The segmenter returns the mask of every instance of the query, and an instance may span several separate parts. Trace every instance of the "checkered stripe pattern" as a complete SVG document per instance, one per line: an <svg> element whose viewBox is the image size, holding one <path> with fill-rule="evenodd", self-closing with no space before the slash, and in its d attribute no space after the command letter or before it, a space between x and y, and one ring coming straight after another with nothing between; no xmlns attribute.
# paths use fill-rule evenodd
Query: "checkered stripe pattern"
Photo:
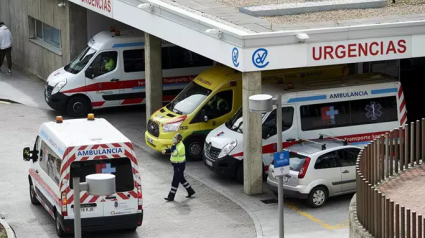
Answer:
<svg viewBox="0 0 425 238"><path fill-rule="evenodd" d="M405 123L407 120L407 114L406 105L404 97L404 95L401 84L399 82L398 87L398 101L401 102L399 108L399 112L400 124L401 125L405 124Z"/></svg>
<svg viewBox="0 0 425 238"><path fill-rule="evenodd" d="M69 147L66 151L64 155L65 160L63 162L61 170L61 180L60 189L61 193L66 191L67 197L67 203L72 204L74 200L73 191L69 188L70 180L70 166L72 162L79 161L97 160L115 158L119 158L126 157L131 160L132 168L133 175L138 174L138 164L134 152L132 143L128 142L124 143L98 144L89 146ZM107 149L110 148L122 148L122 153L111 154L105 155L81 156L77 156L78 151L90 150L103 149ZM140 178L136 176L134 184L135 185L133 190L128 192L121 192L117 193L117 200L126 200L130 197L137 198L137 189L140 184ZM90 195L86 192L81 192L80 197L80 203L94 203L100 200L100 202L104 202L104 200L99 198L102 196L96 196ZM69 184L63 184L64 178Z"/></svg>

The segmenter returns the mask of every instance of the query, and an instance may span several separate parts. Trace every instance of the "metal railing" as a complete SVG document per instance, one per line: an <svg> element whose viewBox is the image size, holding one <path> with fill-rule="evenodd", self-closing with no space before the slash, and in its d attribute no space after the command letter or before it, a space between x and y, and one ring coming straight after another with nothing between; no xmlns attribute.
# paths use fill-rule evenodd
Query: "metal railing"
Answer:
<svg viewBox="0 0 425 238"><path fill-rule="evenodd" d="M375 139L363 149L359 154L356 165L356 181L357 191L356 195L357 205L357 217L362 226L373 236L377 238L401 237L416 238L420 238L425 237L425 217L400 204L396 203L389 198L377 188L390 177L397 176L409 169L414 168L425 162L425 119L411 123L395 129Z"/></svg>

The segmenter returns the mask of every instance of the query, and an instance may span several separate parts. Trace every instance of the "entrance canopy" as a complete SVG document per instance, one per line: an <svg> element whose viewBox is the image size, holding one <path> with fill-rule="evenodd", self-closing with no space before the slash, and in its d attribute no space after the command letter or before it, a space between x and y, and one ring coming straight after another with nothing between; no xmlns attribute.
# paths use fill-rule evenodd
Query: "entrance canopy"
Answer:
<svg viewBox="0 0 425 238"><path fill-rule="evenodd" d="M68 0L74 3L134 27L214 60L228 66L243 72L337 64L396 59L425 56L425 17L407 16L391 19L387 17L386 22L378 24L370 21L362 24L333 27L311 28L302 28L278 31L262 31L245 24L235 24L210 14L201 12L169 0L150 0L146 1L132 0Z"/></svg>

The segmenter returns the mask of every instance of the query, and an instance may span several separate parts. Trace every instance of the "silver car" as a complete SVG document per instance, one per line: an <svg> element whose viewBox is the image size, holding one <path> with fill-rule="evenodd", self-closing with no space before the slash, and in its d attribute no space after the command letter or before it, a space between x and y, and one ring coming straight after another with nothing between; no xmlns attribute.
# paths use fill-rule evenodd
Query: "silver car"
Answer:
<svg viewBox="0 0 425 238"><path fill-rule="evenodd" d="M346 145L339 141L323 139L321 140L308 141L290 146L285 149L290 151L290 173L283 177L284 196L297 198L306 199L309 206L317 208L324 205L328 197L356 192L356 183L355 164L360 148L352 145ZM269 168L267 183L270 190L277 196L278 186L277 178L273 176L274 167L273 163Z"/></svg>

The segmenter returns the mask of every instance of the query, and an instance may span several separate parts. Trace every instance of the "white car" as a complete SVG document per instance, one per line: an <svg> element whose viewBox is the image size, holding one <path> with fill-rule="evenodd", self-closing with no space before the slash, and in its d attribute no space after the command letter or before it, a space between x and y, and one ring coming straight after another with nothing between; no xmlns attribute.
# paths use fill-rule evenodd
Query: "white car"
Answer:
<svg viewBox="0 0 425 238"><path fill-rule="evenodd" d="M356 181L355 166L360 147L349 145L343 142L330 139L320 139L322 140L307 141L285 148L290 151L290 173L283 177L284 196L296 198L306 199L309 206L316 208L324 205L328 197L356 192ZM269 168L267 183L270 190L276 195L278 190L278 180L273 176L274 166L272 163Z"/></svg>

